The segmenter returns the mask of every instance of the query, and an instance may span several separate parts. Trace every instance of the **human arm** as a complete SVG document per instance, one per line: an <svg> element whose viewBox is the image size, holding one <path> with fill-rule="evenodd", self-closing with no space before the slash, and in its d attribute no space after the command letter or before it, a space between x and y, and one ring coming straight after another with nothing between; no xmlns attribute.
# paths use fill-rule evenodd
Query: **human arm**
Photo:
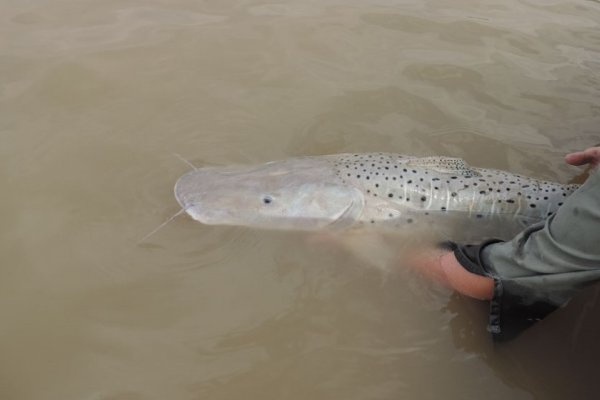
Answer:
<svg viewBox="0 0 600 400"><path fill-rule="evenodd" d="M455 252L445 250L433 252L427 257L423 257L417 265L435 277L442 283L467 296L487 300L493 298L494 280L487 276L478 275L467 270L458 260ZM590 165L590 167L597 167L600 163L600 146L595 146L582 151L572 153L565 155L565 161L572 165Z"/></svg>

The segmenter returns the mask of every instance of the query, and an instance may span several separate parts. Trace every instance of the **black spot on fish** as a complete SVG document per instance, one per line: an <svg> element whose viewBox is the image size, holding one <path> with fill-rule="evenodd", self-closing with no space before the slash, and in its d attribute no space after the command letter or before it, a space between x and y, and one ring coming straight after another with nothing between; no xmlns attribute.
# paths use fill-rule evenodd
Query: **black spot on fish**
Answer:
<svg viewBox="0 0 600 400"><path fill-rule="evenodd" d="M413 219L409 218L407 219L407 223L412 223L413 221Z"/></svg>
<svg viewBox="0 0 600 400"><path fill-rule="evenodd" d="M393 198L393 194L391 193L389 193L388 196L389 198Z"/></svg>
<svg viewBox="0 0 600 400"><path fill-rule="evenodd" d="M537 205L533 204L528 205L532 208L536 208L536 206Z"/></svg>
<svg viewBox="0 0 600 400"><path fill-rule="evenodd" d="M456 192L452 192L451 195L452 197L456 197L457 195L457 193Z"/></svg>
<svg viewBox="0 0 600 400"><path fill-rule="evenodd" d="M263 202L264 204L268 204L272 203L272 198L270 196L267 196L263 197Z"/></svg>
<svg viewBox="0 0 600 400"><path fill-rule="evenodd" d="M446 211L446 207L442 206L444 207L441 207L442 212L443 211Z"/></svg>
<svg viewBox="0 0 600 400"><path fill-rule="evenodd" d="M426 196L422 196L421 199L422 202L425 202L426 200Z"/></svg>
<svg viewBox="0 0 600 400"><path fill-rule="evenodd" d="M482 191L479 192L480 194L485 195L486 193L486 192L482 190Z"/></svg>
<svg viewBox="0 0 600 400"><path fill-rule="evenodd" d="M515 200L510 199L506 200L507 203L511 203L511 204L515 202L513 201Z"/></svg>
<svg viewBox="0 0 600 400"><path fill-rule="evenodd" d="M483 218L483 215L482 214L478 214L477 213L476 218Z"/></svg>

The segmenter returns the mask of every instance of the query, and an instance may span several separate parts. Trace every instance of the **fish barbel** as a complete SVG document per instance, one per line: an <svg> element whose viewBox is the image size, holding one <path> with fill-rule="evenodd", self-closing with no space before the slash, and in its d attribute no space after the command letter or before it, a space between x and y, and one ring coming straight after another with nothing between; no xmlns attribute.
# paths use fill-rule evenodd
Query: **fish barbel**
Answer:
<svg viewBox="0 0 600 400"><path fill-rule="evenodd" d="M196 169L182 176L175 185L175 197L185 212L194 219L205 224L235 225L273 229L296 229L301 230L340 229L370 226L382 226L394 228L451 215L476 219L488 219L499 216L518 220L523 226L542 220L555 212L578 186L540 180L499 170L471 167L461 158L441 157L415 157L385 153L358 153L294 158L252 166L208 167Z"/></svg>

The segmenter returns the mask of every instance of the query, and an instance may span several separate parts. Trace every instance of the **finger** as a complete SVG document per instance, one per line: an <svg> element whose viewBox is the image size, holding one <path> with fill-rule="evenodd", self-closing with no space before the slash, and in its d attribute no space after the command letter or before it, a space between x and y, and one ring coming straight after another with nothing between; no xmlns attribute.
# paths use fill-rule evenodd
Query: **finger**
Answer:
<svg viewBox="0 0 600 400"><path fill-rule="evenodd" d="M586 150L569 154L565 158L566 162L572 165L582 165L589 164L596 165L600 163L600 147L593 147Z"/></svg>
<svg viewBox="0 0 600 400"><path fill-rule="evenodd" d="M565 156L565 160L568 164L577 166L584 165L591 162L592 158L586 155L585 152L581 151L582 152L577 152L568 154Z"/></svg>

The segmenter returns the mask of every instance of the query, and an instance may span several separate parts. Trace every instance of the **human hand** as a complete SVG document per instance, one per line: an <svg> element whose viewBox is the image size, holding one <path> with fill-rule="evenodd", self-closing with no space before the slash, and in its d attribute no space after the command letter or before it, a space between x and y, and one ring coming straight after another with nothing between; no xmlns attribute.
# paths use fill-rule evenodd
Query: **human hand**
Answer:
<svg viewBox="0 0 600 400"><path fill-rule="evenodd" d="M569 164L577 166L588 164L592 167L600 165L600 146L595 146L597 147L592 147L585 150L568 154L565 157L565 161Z"/></svg>

